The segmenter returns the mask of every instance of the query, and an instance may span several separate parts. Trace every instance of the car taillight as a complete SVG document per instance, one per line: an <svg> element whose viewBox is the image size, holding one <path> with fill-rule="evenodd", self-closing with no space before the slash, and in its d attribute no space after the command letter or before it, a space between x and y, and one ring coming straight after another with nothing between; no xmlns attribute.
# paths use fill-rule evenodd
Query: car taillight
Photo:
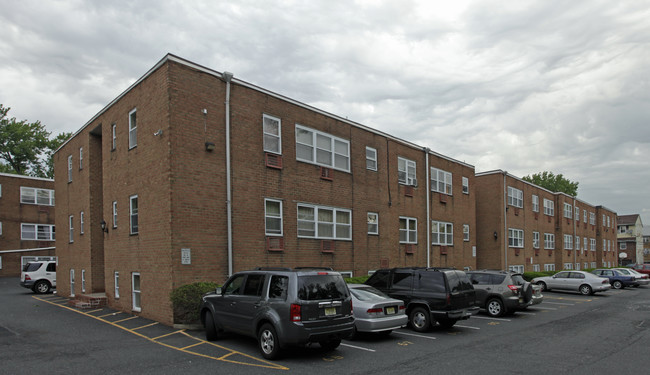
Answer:
<svg viewBox="0 0 650 375"><path fill-rule="evenodd" d="M25 279L24 280L26 281L31 280L30 276L27 274L25 274Z"/></svg>
<svg viewBox="0 0 650 375"><path fill-rule="evenodd" d="M318 275L328 275L328 272L317 272Z"/></svg>
<svg viewBox="0 0 650 375"><path fill-rule="evenodd" d="M446 294L446 304L449 305L451 304L451 296L448 292L448 294Z"/></svg>
<svg viewBox="0 0 650 375"><path fill-rule="evenodd" d="M508 287L514 294L518 294L519 290L517 286L515 285L508 285Z"/></svg>
<svg viewBox="0 0 650 375"><path fill-rule="evenodd" d="M400 305L399 308L399 310L404 310L407 308L403 305Z"/></svg>
<svg viewBox="0 0 650 375"><path fill-rule="evenodd" d="M292 322L300 322L301 320L301 305L297 304L291 304L290 309L290 318Z"/></svg>
<svg viewBox="0 0 650 375"><path fill-rule="evenodd" d="M367 310L367 313L372 316L375 316L380 315L383 313L383 309L381 308L371 308Z"/></svg>
<svg viewBox="0 0 650 375"><path fill-rule="evenodd" d="M609 279L604 279L602 282L602 284L609 284Z"/></svg>

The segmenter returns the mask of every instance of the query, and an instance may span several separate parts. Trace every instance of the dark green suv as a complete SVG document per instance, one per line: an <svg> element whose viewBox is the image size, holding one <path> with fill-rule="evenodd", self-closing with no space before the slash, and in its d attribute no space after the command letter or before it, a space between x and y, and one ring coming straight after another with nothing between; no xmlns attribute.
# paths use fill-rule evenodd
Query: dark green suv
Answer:
<svg viewBox="0 0 650 375"><path fill-rule="evenodd" d="M201 310L201 320L205 328L206 339L210 341L216 340L221 332L230 331L257 338L261 355L268 359L276 359L283 349L292 345L303 345L317 341L325 350L332 350L338 347L342 339L352 334L354 325L351 295L340 273L329 270L319 269L259 268L251 271L239 272L230 277L222 287L211 293L204 295Z"/></svg>
<svg viewBox="0 0 650 375"><path fill-rule="evenodd" d="M446 328L450 328L459 320L468 319L480 310L475 301L475 291L465 272L447 268L395 268L377 270L365 283L384 292L390 296L404 301L411 328L419 332L427 331L435 322Z"/></svg>

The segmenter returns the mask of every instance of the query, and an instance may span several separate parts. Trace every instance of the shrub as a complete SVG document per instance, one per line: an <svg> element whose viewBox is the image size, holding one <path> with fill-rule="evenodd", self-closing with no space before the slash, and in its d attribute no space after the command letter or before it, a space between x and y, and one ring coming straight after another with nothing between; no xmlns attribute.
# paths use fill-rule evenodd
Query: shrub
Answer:
<svg viewBox="0 0 650 375"><path fill-rule="evenodd" d="M357 276L359 277L346 278L344 279L346 283L353 284L362 284L371 276Z"/></svg>
<svg viewBox="0 0 650 375"><path fill-rule="evenodd" d="M526 281L531 281L533 278L547 276L551 276L558 272L556 271L541 271L537 272L524 272L523 276Z"/></svg>
<svg viewBox="0 0 650 375"><path fill-rule="evenodd" d="M218 284L211 282L196 282L198 283L189 284L182 286L172 291L170 295L170 299L173 305L174 323L181 324L193 324L200 323L199 309L202 302L202 296L206 293L215 290Z"/></svg>

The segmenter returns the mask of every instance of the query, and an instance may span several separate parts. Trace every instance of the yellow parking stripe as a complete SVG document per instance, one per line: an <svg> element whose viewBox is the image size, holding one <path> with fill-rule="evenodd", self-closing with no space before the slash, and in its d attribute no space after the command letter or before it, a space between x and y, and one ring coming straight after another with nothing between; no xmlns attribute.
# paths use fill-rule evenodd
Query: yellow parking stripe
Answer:
<svg viewBox="0 0 650 375"><path fill-rule="evenodd" d="M157 323L159 322L156 322L142 326L134 328L131 329L134 330L145 328L148 327L155 325L159 324Z"/></svg>
<svg viewBox="0 0 650 375"><path fill-rule="evenodd" d="M138 316L131 316L133 317L126 318L121 320L115 321L112 323L118 323L134 319L138 318Z"/></svg>
<svg viewBox="0 0 650 375"><path fill-rule="evenodd" d="M179 333L181 333L185 330L180 330L182 331L176 331L166 334L156 337L152 338L152 340L157 340L161 338L173 335Z"/></svg>

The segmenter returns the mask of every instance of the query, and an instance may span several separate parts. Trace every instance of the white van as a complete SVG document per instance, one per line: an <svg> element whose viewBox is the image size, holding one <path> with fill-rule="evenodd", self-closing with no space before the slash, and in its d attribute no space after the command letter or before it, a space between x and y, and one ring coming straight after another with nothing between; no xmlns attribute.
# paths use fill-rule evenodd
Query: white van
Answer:
<svg viewBox="0 0 650 375"><path fill-rule="evenodd" d="M42 294L50 292L52 288L56 288L56 269L57 261L52 260L48 261L31 261L24 265L21 274L20 285L26 288L32 289L36 294Z"/></svg>

